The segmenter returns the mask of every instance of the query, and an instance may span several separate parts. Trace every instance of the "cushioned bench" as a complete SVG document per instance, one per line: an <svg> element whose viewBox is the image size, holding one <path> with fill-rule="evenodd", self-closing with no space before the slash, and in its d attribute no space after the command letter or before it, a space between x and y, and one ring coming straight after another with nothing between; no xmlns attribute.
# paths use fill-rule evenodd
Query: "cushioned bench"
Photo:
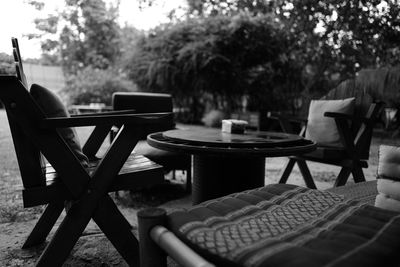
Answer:
<svg viewBox="0 0 400 267"><path fill-rule="evenodd" d="M172 96L169 94L141 92L117 92L113 94L112 101L113 110L120 110L133 109L138 113L172 112L173 110ZM173 171L173 178L175 178L175 170L182 170L186 172L186 187L187 191L191 191L191 156L188 154L173 152L157 149L148 145L146 138L148 134L154 131L154 128L153 131L144 132L137 144L135 148L135 152L146 157L155 162L163 166L166 172ZM168 130L175 128L175 123L172 117L169 128L161 128L156 131ZM112 133L113 136L116 133Z"/></svg>
<svg viewBox="0 0 400 267"><path fill-rule="evenodd" d="M169 250L167 254L177 257L182 264L179 253L174 254L174 248L183 252L181 245L176 245L176 240L171 243L168 232L154 225L162 223L184 243L208 261L218 266L390 266L394 263L400 264L400 259L397 255L400 248L400 214L377 208L367 204L376 196L376 182L368 182L325 191L313 190L292 185L276 184L235 194L202 203L184 211L177 211L167 215L160 211L142 211L139 215L139 219L142 266L151 266L158 249L145 252L154 240L165 249ZM143 230L150 231L152 238L150 242L143 237ZM159 214L158 219L154 219L154 214ZM156 264L163 265L162 260Z"/></svg>

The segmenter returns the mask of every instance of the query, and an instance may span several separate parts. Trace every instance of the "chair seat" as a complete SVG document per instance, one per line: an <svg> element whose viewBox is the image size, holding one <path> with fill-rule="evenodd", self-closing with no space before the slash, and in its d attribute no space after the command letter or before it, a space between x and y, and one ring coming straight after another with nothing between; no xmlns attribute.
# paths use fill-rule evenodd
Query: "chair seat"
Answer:
<svg viewBox="0 0 400 267"><path fill-rule="evenodd" d="M143 156L135 153L132 153L129 157L120 171L115 181L109 189L109 193L123 189L126 190L148 186L162 183L164 179L163 174L163 168L159 165ZM44 186L29 188L25 188L23 191L24 207L32 207L37 205L46 204L57 199L61 200L72 199L65 186L58 178L58 175L50 164L46 164L46 185ZM95 170L99 161L100 160L90 161L88 169L89 174Z"/></svg>
<svg viewBox="0 0 400 267"><path fill-rule="evenodd" d="M180 239L205 258L218 266L359 266L386 266L400 261L397 255L400 248L398 237L400 233L400 214L373 207L356 200L347 199L343 196L327 191L320 191L284 184L275 184L209 201L193 207L186 211L176 211L168 215L168 226Z"/></svg>
<svg viewBox="0 0 400 267"><path fill-rule="evenodd" d="M182 170L190 169L191 161L191 156L188 154L177 153L158 149L153 147L148 144L146 140L140 140L135 147L134 151L139 154L144 156L159 164L163 166L165 170L184 169Z"/></svg>

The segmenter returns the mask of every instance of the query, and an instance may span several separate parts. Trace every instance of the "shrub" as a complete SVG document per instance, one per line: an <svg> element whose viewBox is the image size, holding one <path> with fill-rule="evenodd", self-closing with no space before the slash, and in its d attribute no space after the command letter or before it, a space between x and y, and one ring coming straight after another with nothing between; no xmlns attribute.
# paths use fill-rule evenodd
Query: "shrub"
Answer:
<svg viewBox="0 0 400 267"><path fill-rule="evenodd" d="M115 70L111 69L102 70L89 67L87 67L81 71L80 71L75 75L71 75L66 78L66 85L62 92L68 103L69 104L105 103L107 105L111 105L112 95L115 92L120 92L137 91L136 86Z"/></svg>
<svg viewBox="0 0 400 267"><path fill-rule="evenodd" d="M4 53L0 53L0 74L16 74L14 62L13 57Z"/></svg>

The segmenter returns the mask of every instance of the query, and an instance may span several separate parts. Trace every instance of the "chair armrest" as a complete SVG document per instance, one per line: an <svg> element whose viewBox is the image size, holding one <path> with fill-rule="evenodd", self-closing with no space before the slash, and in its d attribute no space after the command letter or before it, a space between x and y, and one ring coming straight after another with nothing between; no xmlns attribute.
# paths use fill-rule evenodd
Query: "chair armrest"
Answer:
<svg viewBox="0 0 400 267"><path fill-rule="evenodd" d="M271 119L279 120L283 120L295 123L304 123L306 124L308 120L306 119L308 118L297 117L283 114L277 113L268 113L267 117Z"/></svg>
<svg viewBox="0 0 400 267"><path fill-rule="evenodd" d="M40 123L40 128L49 128L51 129L56 128L75 127L86 126L111 125L133 124L150 125L155 124L159 125L168 124L168 118L174 114L170 113L140 113L138 114L131 114L109 115L104 116L100 115L92 116L65 117L49 118L44 119Z"/></svg>
<svg viewBox="0 0 400 267"><path fill-rule="evenodd" d="M276 113L268 113L267 117L274 120L278 121L281 128L283 132L288 133L295 134L299 134L303 136L305 132L305 128L307 124L307 119L304 118L287 115ZM298 127L300 130L300 132L297 132L297 130L294 130Z"/></svg>
<svg viewBox="0 0 400 267"><path fill-rule="evenodd" d="M324 116L332 118L342 119L346 120L350 120L354 122L365 123L365 124L372 123L374 122L372 118L360 117L356 117L356 116L343 113L331 112L326 112L325 111Z"/></svg>
<svg viewBox="0 0 400 267"><path fill-rule="evenodd" d="M72 118L79 117L96 116L103 116L116 115L131 114L135 114L136 109L129 109L131 110L126 110L110 111L94 113L76 114L71 115Z"/></svg>

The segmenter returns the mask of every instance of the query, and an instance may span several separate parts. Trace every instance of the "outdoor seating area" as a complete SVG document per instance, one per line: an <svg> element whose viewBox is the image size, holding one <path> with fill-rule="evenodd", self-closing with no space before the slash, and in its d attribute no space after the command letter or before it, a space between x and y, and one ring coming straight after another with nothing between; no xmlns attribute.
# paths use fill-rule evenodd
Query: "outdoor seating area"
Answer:
<svg viewBox="0 0 400 267"><path fill-rule="evenodd" d="M32 22L37 31L8 37L10 54L0 51L0 266L44 266L231 267L285 267L300 266L331 267L400 266L400 228L400 53L398 47L400 9L395 1L351 1L342 4L317 1L313 4L290 1L183 1L171 8L163 21L159 15L147 15L158 23L147 29L136 28L120 17L126 9L140 21L147 10L167 7L163 0L124 2L84 1L64 1L45 17L35 17ZM25 1L19 8L23 12L28 6L42 15L48 11L49 2ZM36 40L42 50L37 57L23 56L35 47L32 40Z"/></svg>
<svg viewBox="0 0 400 267"><path fill-rule="evenodd" d="M361 88L357 88L354 80L346 80L333 89L325 96L319 100L312 100L310 104L308 118L304 119L276 115L269 116L269 118L278 120L282 130L288 133L295 133L293 129L301 129L298 134L317 142L318 146L316 150L299 156L291 157L286 166L280 180L280 183L286 183L296 162L308 187L311 188L316 188L306 161L313 161L342 167L335 181L335 186L341 186L345 185L351 173L355 182L365 182L365 178L362 169L368 167L368 160L370 153L370 144L374 127L383 110L384 103L378 100L374 99Z"/></svg>

